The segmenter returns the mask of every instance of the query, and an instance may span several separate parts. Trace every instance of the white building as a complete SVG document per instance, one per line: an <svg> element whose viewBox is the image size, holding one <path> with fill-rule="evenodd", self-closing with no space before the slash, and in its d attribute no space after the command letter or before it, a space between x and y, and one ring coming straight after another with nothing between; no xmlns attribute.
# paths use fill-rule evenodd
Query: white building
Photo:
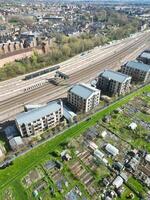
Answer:
<svg viewBox="0 0 150 200"><path fill-rule="evenodd" d="M137 128L137 124L133 122L129 125L129 127L131 130L135 130Z"/></svg>
<svg viewBox="0 0 150 200"><path fill-rule="evenodd" d="M94 151L94 155L98 160L106 165L108 164L108 160L104 157L104 153L97 149Z"/></svg>
<svg viewBox="0 0 150 200"><path fill-rule="evenodd" d="M119 154L119 150L117 148L110 144L107 144L105 148L107 152L111 154L113 156L115 156Z"/></svg>
<svg viewBox="0 0 150 200"><path fill-rule="evenodd" d="M57 101L53 101L49 103L45 106L40 107L20 114L16 116L16 120L15 120L17 128L18 128L22 137L25 136L35 135L41 132L42 132L48 128L54 127L61 122L60 121L60 120L63 116L63 104L61 100Z"/></svg>
<svg viewBox="0 0 150 200"><path fill-rule="evenodd" d="M145 160L150 163L150 154L148 154L145 156Z"/></svg>
<svg viewBox="0 0 150 200"><path fill-rule="evenodd" d="M121 187L123 183L123 179L119 176L117 176L113 182L112 184L117 188Z"/></svg>
<svg viewBox="0 0 150 200"><path fill-rule="evenodd" d="M96 149L94 152L94 156L100 159L101 161L104 157L104 152L103 154L100 150Z"/></svg>
<svg viewBox="0 0 150 200"><path fill-rule="evenodd" d="M9 143L12 150L18 150L18 149L23 147L24 145L24 143L21 137L20 136L16 136L18 137L15 137L9 140Z"/></svg>
<svg viewBox="0 0 150 200"><path fill-rule="evenodd" d="M77 84L73 86L73 87L69 89L68 94L68 102L72 105L79 111L87 112L89 111L95 107L99 105L100 97L100 90L96 89L97 88L92 87L89 85L81 83L82 84Z"/></svg>

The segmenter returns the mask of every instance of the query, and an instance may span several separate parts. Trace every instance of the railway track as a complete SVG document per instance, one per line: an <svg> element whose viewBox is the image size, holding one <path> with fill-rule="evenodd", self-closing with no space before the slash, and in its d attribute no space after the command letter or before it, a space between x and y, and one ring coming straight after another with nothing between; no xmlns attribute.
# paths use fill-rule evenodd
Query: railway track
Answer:
<svg viewBox="0 0 150 200"><path fill-rule="evenodd" d="M78 71L70 75L70 78L69 85L71 85L79 81L80 81L84 80L86 76L91 75L93 75L97 73L101 70L103 70L107 68L113 68L116 63L127 55L131 53L138 47L144 43L142 42L148 41L149 39L149 35L147 34L144 38L142 37L133 44L128 45L130 46L125 47L121 50L119 52L115 52L115 54L110 56L107 58L105 58L98 62L88 66L88 67ZM5 100L5 102L0 102L0 111L2 115L4 112L8 112L8 110L14 110L17 106L17 108L22 107L24 103L26 103L30 101L37 100L42 98L45 96L53 95L56 94L56 97L60 97L61 95L65 93L68 87L66 86L56 86L48 84L42 87L26 93L21 94L17 96L15 96L9 99Z"/></svg>

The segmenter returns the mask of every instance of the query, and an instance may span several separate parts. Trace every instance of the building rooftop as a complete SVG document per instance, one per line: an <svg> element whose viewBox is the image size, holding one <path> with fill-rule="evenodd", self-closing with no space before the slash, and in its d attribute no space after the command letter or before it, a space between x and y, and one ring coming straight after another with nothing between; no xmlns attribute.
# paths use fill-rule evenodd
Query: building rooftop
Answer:
<svg viewBox="0 0 150 200"><path fill-rule="evenodd" d="M20 136L16 136L18 137L15 137L10 140L9 139L9 144L10 142L11 147L20 146L18 145L23 145L23 141L21 137Z"/></svg>
<svg viewBox="0 0 150 200"><path fill-rule="evenodd" d="M107 144L105 148L108 152L114 156L117 156L115 155L119 154L119 150L117 148L110 144Z"/></svg>
<svg viewBox="0 0 150 200"><path fill-rule="evenodd" d="M43 117L60 109L61 108L61 104L60 101L53 101L47 104L47 105L36 109L30 110L30 111L19 114L16 117L16 121L19 125L23 124L27 124L37 120L38 119L42 118Z"/></svg>
<svg viewBox="0 0 150 200"><path fill-rule="evenodd" d="M64 106L63 109L63 113L65 118L69 121L75 117L78 116L66 106Z"/></svg>
<svg viewBox="0 0 150 200"><path fill-rule="evenodd" d="M145 158L146 161L150 162L150 154L147 154Z"/></svg>
<svg viewBox="0 0 150 200"><path fill-rule="evenodd" d="M94 151L94 155L100 159L103 159L104 155L105 154L101 152L101 151L97 149Z"/></svg>
<svg viewBox="0 0 150 200"><path fill-rule="evenodd" d="M114 180L112 184L117 188L119 188L123 183L123 179L119 176L117 176L115 180Z"/></svg>
<svg viewBox="0 0 150 200"><path fill-rule="evenodd" d="M146 52L143 52L140 56L140 57L150 59L150 53Z"/></svg>
<svg viewBox="0 0 150 200"><path fill-rule="evenodd" d="M126 66L132 68L137 69L148 72L149 70L150 72L150 65L145 64L140 62L132 61L130 61L126 63Z"/></svg>
<svg viewBox="0 0 150 200"><path fill-rule="evenodd" d="M73 86L70 90L70 91L78 96L83 97L81 98L86 99L91 96L94 92L98 91L99 90L95 88L90 86L91 85L80 83L82 84L77 84Z"/></svg>
<svg viewBox="0 0 150 200"><path fill-rule="evenodd" d="M104 72L100 74L102 77L112 80L122 83L128 79L132 77L127 76L129 75L122 74L122 73L110 70L105 70Z"/></svg>

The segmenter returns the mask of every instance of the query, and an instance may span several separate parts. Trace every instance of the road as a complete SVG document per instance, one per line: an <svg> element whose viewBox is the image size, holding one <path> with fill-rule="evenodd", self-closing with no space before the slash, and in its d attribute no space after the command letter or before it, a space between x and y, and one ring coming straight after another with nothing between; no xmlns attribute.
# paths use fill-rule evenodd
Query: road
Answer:
<svg viewBox="0 0 150 200"><path fill-rule="evenodd" d="M27 86L32 84L31 83L40 81L54 76L54 73L47 74L41 77L36 78L25 83L22 80L23 76L16 78L12 80L9 80L0 84L0 95L1 95L0 99L2 100L0 103L0 121L3 122L9 119L14 119L15 115L23 110L23 105L29 103L44 103L57 98L64 97L69 87L74 84L78 82L87 82L91 81L94 77L98 75L99 72L105 69L109 69L113 68L114 69L119 68L121 64L131 59L135 59L140 52L147 48L149 48L150 44L149 38L150 34L149 32L146 33L140 33L137 37L129 38L112 45L106 47L98 48L93 49L90 53L87 53L83 56L78 55L71 59L62 63L61 66L61 71L69 75L70 77L67 85L63 86L55 86L51 84L46 84L39 88L25 93L21 92L19 93L15 92L19 87L20 91L25 87L29 87ZM9 96L8 92L11 92L17 96ZM8 98L2 99L4 93Z"/></svg>

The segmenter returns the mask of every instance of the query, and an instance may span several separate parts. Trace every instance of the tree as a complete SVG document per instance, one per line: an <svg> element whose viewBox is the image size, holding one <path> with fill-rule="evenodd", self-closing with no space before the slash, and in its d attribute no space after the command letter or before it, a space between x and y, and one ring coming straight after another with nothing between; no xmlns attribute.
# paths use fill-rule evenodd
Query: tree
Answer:
<svg viewBox="0 0 150 200"><path fill-rule="evenodd" d="M71 56L71 48L67 45L65 45L67 44L63 45L62 50L62 52L66 57Z"/></svg>

